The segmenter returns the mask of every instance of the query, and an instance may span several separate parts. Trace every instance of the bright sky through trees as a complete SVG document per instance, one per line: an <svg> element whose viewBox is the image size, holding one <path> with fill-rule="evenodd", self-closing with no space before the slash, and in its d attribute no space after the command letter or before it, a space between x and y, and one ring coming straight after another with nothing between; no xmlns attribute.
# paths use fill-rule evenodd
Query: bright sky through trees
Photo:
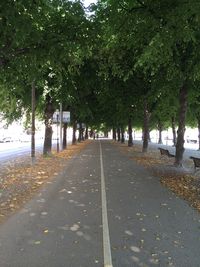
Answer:
<svg viewBox="0 0 200 267"><path fill-rule="evenodd" d="M93 3L96 3L98 1L96 0L83 0L83 2L86 7Z"/></svg>

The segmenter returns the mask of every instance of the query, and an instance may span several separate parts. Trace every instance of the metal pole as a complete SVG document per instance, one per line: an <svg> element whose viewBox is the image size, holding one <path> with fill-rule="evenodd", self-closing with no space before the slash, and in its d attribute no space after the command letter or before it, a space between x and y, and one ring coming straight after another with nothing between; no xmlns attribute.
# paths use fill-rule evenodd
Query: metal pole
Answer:
<svg viewBox="0 0 200 267"><path fill-rule="evenodd" d="M57 117L57 154L59 151L59 140L58 129L59 119L58 121L59 115L58 111L56 115Z"/></svg>
<svg viewBox="0 0 200 267"><path fill-rule="evenodd" d="M62 107L62 103L60 103L60 148L61 152L63 148L62 145L62 131L63 117Z"/></svg>
<svg viewBox="0 0 200 267"><path fill-rule="evenodd" d="M32 105L32 115L31 119L32 123L31 130L31 156L32 164L35 164L35 83L33 80L32 84L31 103L32 101L31 107Z"/></svg>

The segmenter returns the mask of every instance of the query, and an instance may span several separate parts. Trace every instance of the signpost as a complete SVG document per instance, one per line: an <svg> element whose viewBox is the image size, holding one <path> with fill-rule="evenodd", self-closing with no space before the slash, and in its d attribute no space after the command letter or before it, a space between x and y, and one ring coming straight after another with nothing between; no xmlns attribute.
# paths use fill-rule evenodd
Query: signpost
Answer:
<svg viewBox="0 0 200 267"><path fill-rule="evenodd" d="M69 123L70 121L70 112L68 111L63 111L63 123Z"/></svg>
<svg viewBox="0 0 200 267"><path fill-rule="evenodd" d="M62 151L62 123L69 123L70 121L70 112L68 111L62 111L62 104L60 104L60 112L57 108L56 113L55 111L53 115L52 122L57 124L57 152L59 152L59 133L58 128L60 122L60 148Z"/></svg>
<svg viewBox="0 0 200 267"><path fill-rule="evenodd" d="M55 113L54 111L53 118L53 122L56 123L57 127L57 154L59 151L59 139L58 132L59 118L59 110L57 109Z"/></svg>

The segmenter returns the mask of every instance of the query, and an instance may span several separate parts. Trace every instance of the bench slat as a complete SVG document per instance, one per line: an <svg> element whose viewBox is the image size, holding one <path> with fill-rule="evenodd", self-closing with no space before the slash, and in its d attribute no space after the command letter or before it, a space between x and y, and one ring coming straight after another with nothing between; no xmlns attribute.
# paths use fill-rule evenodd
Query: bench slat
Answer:
<svg viewBox="0 0 200 267"><path fill-rule="evenodd" d="M192 159L194 163L195 167L196 168L200 168L200 158L192 157L189 158Z"/></svg>
<svg viewBox="0 0 200 267"><path fill-rule="evenodd" d="M161 155L165 155L169 157L175 157L175 155L171 154L169 151L169 150L161 148L157 148L160 150Z"/></svg>

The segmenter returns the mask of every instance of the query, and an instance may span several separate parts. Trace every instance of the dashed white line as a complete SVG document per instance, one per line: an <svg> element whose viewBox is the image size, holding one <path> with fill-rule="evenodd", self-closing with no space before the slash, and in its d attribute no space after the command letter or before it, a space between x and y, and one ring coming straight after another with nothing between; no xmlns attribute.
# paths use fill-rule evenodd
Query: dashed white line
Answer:
<svg viewBox="0 0 200 267"><path fill-rule="evenodd" d="M105 184L105 180L103 164L103 160L102 151L101 142L99 142L100 146L100 156L101 174L101 190L102 208L102 216L103 234L103 243L104 261L104 267L113 267L112 262L111 252L110 241L109 230L107 212L107 206L106 195Z"/></svg>

